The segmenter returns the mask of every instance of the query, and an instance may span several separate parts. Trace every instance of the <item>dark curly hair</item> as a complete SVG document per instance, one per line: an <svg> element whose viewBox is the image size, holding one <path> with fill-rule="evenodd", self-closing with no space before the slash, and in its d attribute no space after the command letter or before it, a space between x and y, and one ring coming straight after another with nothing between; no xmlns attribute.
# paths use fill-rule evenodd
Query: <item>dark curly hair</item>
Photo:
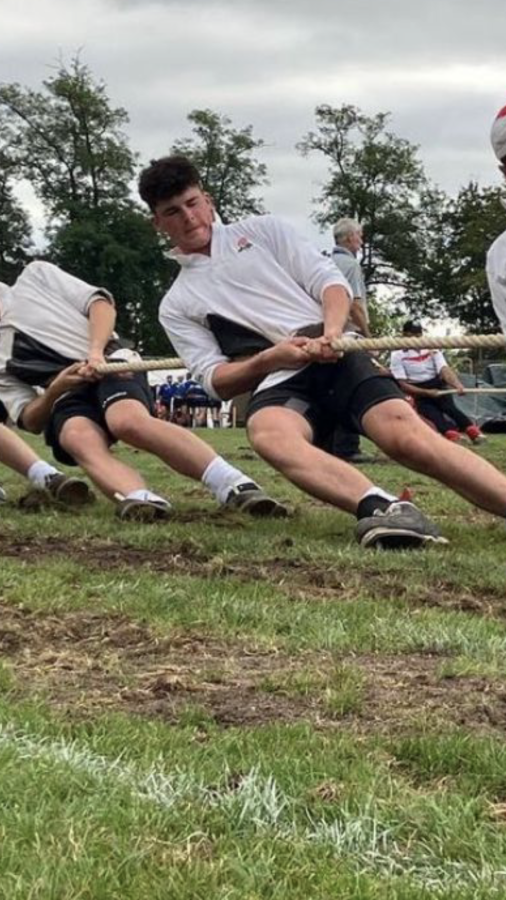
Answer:
<svg viewBox="0 0 506 900"><path fill-rule="evenodd" d="M188 158L181 156L169 156L152 161L141 173L138 186L140 196L154 212L159 202L169 200L183 192L190 187L196 186L201 187L201 179L198 170Z"/></svg>

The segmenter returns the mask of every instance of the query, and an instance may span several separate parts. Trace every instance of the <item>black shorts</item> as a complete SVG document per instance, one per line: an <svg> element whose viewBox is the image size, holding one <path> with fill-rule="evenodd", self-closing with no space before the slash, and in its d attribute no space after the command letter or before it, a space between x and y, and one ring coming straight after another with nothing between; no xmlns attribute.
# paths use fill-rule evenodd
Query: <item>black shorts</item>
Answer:
<svg viewBox="0 0 506 900"><path fill-rule="evenodd" d="M363 433L361 423L366 412L375 405L390 399L405 399L404 394L392 377L380 374L368 354L362 351L352 351L333 364L313 363L285 381L252 396L247 411L247 421L256 412L266 407L279 406L290 409L301 414L312 427L314 444L324 447L336 425L340 425L349 430Z"/></svg>
<svg viewBox="0 0 506 900"><path fill-rule="evenodd" d="M4 424L8 421L9 416L8 412L4 404L0 401L0 424Z"/></svg>
<svg viewBox="0 0 506 900"><path fill-rule="evenodd" d="M114 403L126 399L138 400L150 413L155 414L152 393L145 374L137 373L128 377L113 375L107 376L98 382L85 385L61 397L54 405L49 422L45 430L45 440L52 450L55 459L66 465L77 465L76 461L62 447L59 440L62 428L67 421L74 417L84 417L96 423L105 433L110 443L114 443L115 439L108 430L105 417L106 410Z"/></svg>

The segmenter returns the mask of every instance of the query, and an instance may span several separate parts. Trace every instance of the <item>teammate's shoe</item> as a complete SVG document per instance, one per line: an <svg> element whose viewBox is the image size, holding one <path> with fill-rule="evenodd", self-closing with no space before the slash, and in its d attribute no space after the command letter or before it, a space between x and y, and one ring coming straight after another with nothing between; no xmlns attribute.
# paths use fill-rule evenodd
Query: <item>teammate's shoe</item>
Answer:
<svg viewBox="0 0 506 900"><path fill-rule="evenodd" d="M61 473L56 473L45 478L45 489L53 499L69 507L79 507L93 501L95 497L87 482L74 476L68 476Z"/></svg>
<svg viewBox="0 0 506 900"><path fill-rule="evenodd" d="M127 521L147 523L170 519L172 508L168 501L162 500L158 500L125 498L119 501L116 512L119 518L123 521Z"/></svg>
<svg viewBox="0 0 506 900"><path fill-rule="evenodd" d="M273 517L280 518L287 517L289 513L287 507L267 495L259 486L252 482L243 482L232 488L229 493L224 504L226 508L230 508L237 509L257 517Z"/></svg>
<svg viewBox="0 0 506 900"><path fill-rule="evenodd" d="M356 535L359 542L363 547L400 548L415 548L427 543L449 543L441 534L438 527L425 516L416 506L408 502L397 501L392 503L384 510L378 509L374 511L373 515L358 520L356 528Z"/></svg>

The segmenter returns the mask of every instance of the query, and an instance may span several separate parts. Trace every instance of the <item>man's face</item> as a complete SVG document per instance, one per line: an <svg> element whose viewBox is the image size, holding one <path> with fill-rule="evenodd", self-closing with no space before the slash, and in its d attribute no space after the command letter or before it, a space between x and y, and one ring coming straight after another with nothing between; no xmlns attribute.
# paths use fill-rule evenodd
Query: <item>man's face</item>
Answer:
<svg viewBox="0 0 506 900"><path fill-rule="evenodd" d="M179 248L182 253L210 253L210 248L213 217L213 209L209 197L198 186L191 186L181 193L165 201L161 201L157 204L154 215L154 224L157 229L168 236L173 244Z"/></svg>
<svg viewBox="0 0 506 900"><path fill-rule="evenodd" d="M363 241L363 234L362 229L360 229L351 233L348 239L348 246L351 252L355 254L359 252L362 247Z"/></svg>

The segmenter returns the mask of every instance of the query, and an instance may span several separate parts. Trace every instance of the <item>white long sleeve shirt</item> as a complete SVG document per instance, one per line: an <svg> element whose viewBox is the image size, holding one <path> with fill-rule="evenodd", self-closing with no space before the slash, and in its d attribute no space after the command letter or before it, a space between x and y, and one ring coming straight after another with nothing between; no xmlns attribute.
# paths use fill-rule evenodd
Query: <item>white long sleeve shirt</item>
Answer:
<svg viewBox="0 0 506 900"><path fill-rule="evenodd" d="M494 309L499 321L503 333L506 334L506 230L494 241L489 250L487 255L486 272Z"/></svg>
<svg viewBox="0 0 506 900"><path fill-rule="evenodd" d="M178 277L161 302L159 314L160 321L177 352L193 375L213 397L217 395L212 382L214 368L230 360L222 352L208 324L207 315L216 314L261 334L274 344L292 335L302 327L323 322L322 298L324 290L331 285L344 286L352 300L352 292L347 281L331 260L325 257L309 242L288 225L274 216L256 216L229 225L213 224L211 255L183 254L175 250L172 255L182 267ZM295 370L279 370L268 375L256 389L262 390L293 376Z"/></svg>

